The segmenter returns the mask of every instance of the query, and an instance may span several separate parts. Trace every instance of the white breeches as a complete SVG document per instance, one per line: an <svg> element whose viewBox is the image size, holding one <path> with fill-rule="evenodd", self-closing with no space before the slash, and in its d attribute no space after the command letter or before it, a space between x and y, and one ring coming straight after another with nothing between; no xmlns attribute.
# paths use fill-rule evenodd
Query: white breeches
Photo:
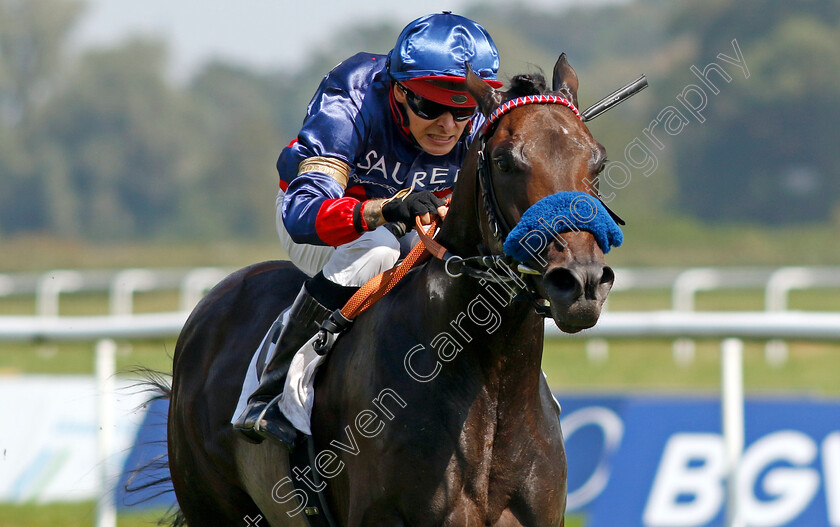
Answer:
<svg viewBox="0 0 840 527"><path fill-rule="evenodd" d="M384 226L363 234L358 239L338 247L309 245L295 243L287 232L282 219L282 204L285 193L281 188L278 193L275 206L276 218L276 226L279 238L291 261L307 275L312 276L321 271L327 279L339 285L350 287L359 287L380 273L393 267L401 257L408 253L418 240L417 234L413 231L398 239Z"/></svg>

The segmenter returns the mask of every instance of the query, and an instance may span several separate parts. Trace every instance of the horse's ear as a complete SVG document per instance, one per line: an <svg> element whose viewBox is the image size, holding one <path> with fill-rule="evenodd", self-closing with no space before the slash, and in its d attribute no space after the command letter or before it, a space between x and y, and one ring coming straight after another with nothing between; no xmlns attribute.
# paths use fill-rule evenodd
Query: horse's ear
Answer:
<svg viewBox="0 0 840 527"><path fill-rule="evenodd" d="M576 106L578 105L577 98L578 82L578 78L574 70L569 63L565 53L561 53L554 67L552 83L552 88L554 92L566 91L572 98L572 103Z"/></svg>
<svg viewBox="0 0 840 527"><path fill-rule="evenodd" d="M479 109L485 116L489 116L502 102L502 93L496 90L486 82L476 75L468 62L465 63L466 71L466 86L467 90L477 102Z"/></svg>

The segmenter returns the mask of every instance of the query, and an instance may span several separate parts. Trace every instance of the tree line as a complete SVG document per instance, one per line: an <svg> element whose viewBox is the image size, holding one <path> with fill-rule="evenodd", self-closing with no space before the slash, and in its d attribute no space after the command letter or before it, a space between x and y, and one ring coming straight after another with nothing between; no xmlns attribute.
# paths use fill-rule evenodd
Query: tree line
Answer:
<svg viewBox="0 0 840 527"><path fill-rule="evenodd" d="M323 74L353 50L388 52L401 24L360 27L308 58L305 68L261 74L235 63L208 63L183 85L167 78L168 43L150 38L135 38L109 48L89 50L74 58L66 55L68 36L84 14L84 5L75 0L0 0L0 236L40 233L97 240L259 237L272 236L276 157L297 131L309 99ZM823 221L838 213L840 150L832 144L840 109L840 3L833 0L721 0L674 3L663 0L638 0L627 3L549 12L520 6L476 6L464 13L487 26L502 51L502 79L540 66L549 70L560 51L565 51L580 75L583 107L645 71L652 88L590 125L613 159L630 167L632 181L615 171L604 187L612 188L622 213L640 216L688 215L706 221L745 221L776 224ZM645 132L666 107L673 106L690 83L704 89L707 98L700 122L684 126L678 134L669 134L660 121L656 145ZM749 72L728 82L710 73L720 86L716 95L692 72L714 62L721 51L732 56L732 41L736 39ZM650 175L642 162L647 154L657 165Z"/></svg>

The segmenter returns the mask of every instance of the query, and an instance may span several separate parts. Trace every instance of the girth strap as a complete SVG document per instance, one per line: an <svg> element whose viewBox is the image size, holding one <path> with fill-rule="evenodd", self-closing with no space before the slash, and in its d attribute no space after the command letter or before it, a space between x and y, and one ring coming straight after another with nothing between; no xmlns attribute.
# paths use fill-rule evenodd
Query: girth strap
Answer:
<svg viewBox="0 0 840 527"><path fill-rule="evenodd" d="M299 445L289 455L290 472L294 474L311 474L307 482L303 482L297 477L292 478L295 489L305 494L306 500L301 514L309 527L338 527L329 508L325 493L326 483L322 482L314 462L315 455L314 442L311 436L305 436ZM321 491L315 490L309 483L317 488L322 487Z"/></svg>

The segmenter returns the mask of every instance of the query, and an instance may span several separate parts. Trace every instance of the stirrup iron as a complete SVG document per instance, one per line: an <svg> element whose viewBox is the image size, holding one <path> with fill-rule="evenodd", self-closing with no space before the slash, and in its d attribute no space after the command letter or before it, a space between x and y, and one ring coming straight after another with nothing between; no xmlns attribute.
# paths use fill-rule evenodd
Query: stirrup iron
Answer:
<svg viewBox="0 0 840 527"><path fill-rule="evenodd" d="M346 319L339 308L331 313L329 317L322 323L316 339L313 344L313 349L320 355L326 355L333 347L337 339L352 326L354 320Z"/></svg>

